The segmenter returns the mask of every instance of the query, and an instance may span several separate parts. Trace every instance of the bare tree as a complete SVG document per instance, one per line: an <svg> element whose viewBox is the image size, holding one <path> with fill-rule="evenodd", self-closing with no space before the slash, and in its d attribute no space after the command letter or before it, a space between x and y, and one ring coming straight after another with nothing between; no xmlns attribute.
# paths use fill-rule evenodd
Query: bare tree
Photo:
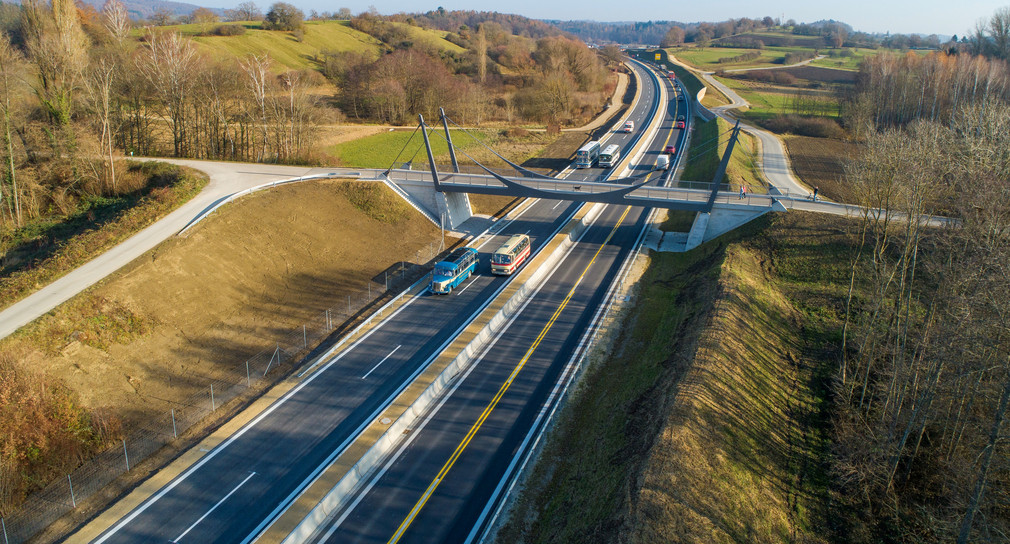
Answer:
<svg viewBox="0 0 1010 544"><path fill-rule="evenodd" d="M109 31L117 41L121 43L127 36L131 28L131 24L128 13L123 3L119 0L107 0L102 9L103 24Z"/></svg>
<svg viewBox="0 0 1010 544"><path fill-rule="evenodd" d="M13 223L19 228L22 224L22 212L16 174L12 133L12 96L16 91L12 88L12 84L18 77L18 67L22 62L21 56L16 49L12 46L8 37L5 35L0 38L0 86L0 94L0 109L3 116L3 125L4 147L7 155L5 163L6 169L4 183L0 183L0 200L3 200L3 185L9 182L11 188L8 200L7 207Z"/></svg>
<svg viewBox="0 0 1010 544"><path fill-rule="evenodd" d="M226 12L226 16L229 21L257 21L263 19L263 14L259 7L252 1L246 1L241 3L233 9Z"/></svg>
<svg viewBox="0 0 1010 544"><path fill-rule="evenodd" d="M166 116L171 123L175 156L184 156L187 152L186 144L187 116L196 58L195 50L189 40L174 32L161 32L151 31L148 35L146 54L138 65L144 76L152 86L166 111Z"/></svg>
<svg viewBox="0 0 1010 544"><path fill-rule="evenodd" d="M53 0L51 10L39 0L27 0L23 5L23 25L28 53L38 72L38 83L36 93L53 123L62 127L70 124L72 109L73 92L78 88L87 61L88 41L80 25L74 0Z"/></svg>
<svg viewBox="0 0 1010 544"><path fill-rule="evenodd" d="M248 78L246 81L256 108L260 124L260 144L255 156L257 161L262 161L266 153L266 147L268 139L267 99L267 82L270 76L270 58L265 55L251 55L239 63Z"/></svg>
<svg viewBox="0 0 1010 544"><path fill-rule="evenodd" d="M112 94L115 82L118 76L118 65L115 59L109 56L102 56L93 63L84 81L89 94L96 107L98 113L100 129L100 143L103 153L107 153L106 169L108 178L113 192L117 191L113 141L114 137L111 124L112 112Z"/></svg>

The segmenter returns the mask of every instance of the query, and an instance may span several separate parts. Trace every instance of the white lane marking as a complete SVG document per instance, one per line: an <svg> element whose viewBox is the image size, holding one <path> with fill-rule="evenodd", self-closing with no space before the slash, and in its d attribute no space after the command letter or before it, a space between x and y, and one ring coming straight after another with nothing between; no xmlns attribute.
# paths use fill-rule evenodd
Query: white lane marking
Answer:
<svg viewBox="0 0 1010 544"><path fill-rule="evenodd" d="M360 378L362 379L366 378L383 363L399 349L403 345L399 345L395 348L374 366L364 375Z"/></svg>
<svg viewBox="0 0 1010 544"><path fill-rule="evenodd" d="M462 375L458 376L448 390L441 393L441 398L437 404L431 408L405 441L400 444L392 455L363 488L356 486L355 497L320 540L316 542L326 542L406 450L455 392L467 379L487 354L500 340L516 320L522 315L529 304L533 302L542 290L554 276L596 222L601 215L597 215L578 238L545 276L538 287L534 290L512 316L486 344L481 351L468 366ZM341 510L337 509L330 513L334 515Z"/></svg>
<svg viewBox="0 0 1010 544"><path fill-rule="evenodd" d="M251 472L247 477L227 494L220 500L202 516L181 534L170 542L177 543L223 503L257 473L255 472Z"/></svg>
<svg viewBox="0 0 1010 544"><path fill-rule="evenodd" d="M475 276L469 283L456 293L457 296L461 295L465 290L475 282L478 277L479 276Z"/></svg>
<svg viewBox="0 0 1010 544"><path fill-rule="evenodd" d="M565 201L559 201L550 209L554 210L555 209L563 203Z"/></svg>

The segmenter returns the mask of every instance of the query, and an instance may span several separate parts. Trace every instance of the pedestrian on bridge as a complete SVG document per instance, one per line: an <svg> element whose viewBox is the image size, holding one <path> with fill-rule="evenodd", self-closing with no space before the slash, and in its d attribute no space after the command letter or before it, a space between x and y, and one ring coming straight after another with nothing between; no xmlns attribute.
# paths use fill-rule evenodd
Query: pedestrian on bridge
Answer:
<svg viewBox="0 0 1010 544"><path fill-rule="evenodd" d="M745 198L747 194L747 186L742 184L741 184L740 188L739 197L741 199Z"/></svg>
<svg viewBox="0 0 1010 544"><path fill-rule="evenodd" d="M813 191L812 200L816 202L818 198L819 188L819 186L815 186Z"/></svg>

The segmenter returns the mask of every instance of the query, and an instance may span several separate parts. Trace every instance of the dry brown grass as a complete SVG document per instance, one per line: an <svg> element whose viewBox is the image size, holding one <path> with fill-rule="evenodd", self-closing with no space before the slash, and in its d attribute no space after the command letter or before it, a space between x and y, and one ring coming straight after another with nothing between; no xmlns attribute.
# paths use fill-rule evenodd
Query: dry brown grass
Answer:
<svg viewBox="0 0 1010 544"><path fill-rule="evenodd" d="M631 541L643 542L751 542L824 541L809 529L809 511L801 467L810 455L801 436L805 431L797 416L811 404L810 394L797 372L798 348L793 330L798 326L798 315L780 291L768 287L775 282L762 267L760 254L735 244L727 249L713 320L705 330L691 368L680 383L680 391L666 417L667 422L650 453L636 499Z"/></svg>
<svg viewBox="0 0 1010 544"><path fill-rule="evenodd" d="M821 194L830 199L841 202L856 202L853 190L844 179L844 163L858 156L862 148L860 144L841 140L788 135L784 137L792 167L801 180L811 187L818 186Z"/></svg>
<svg viewBox="0 0 1010 544"><path fill-rule="evenodd" d="M137 422L156 428L166 420L168 409L205 391L210 378L235 380L244 359L268 347L326 309L359 294L367 282L398 261L411 259L438 239L438 230L383 185L358 182L312 181L256 193L226 206L197 226L184 238L170 239L65 304L0 342L0 354L15 354L16 369L32 368L34 374L9 374L9 366L0 368L0 381L12 375L18 380L0 382L0 426L4 459L32 456L33 444L52 442L56 438L27 438L13 442L6 437L23 433L21 419L2 416L9 411L40 429L70 429L78 444L61 444L42 465L21 465L31 486L44 485L51 476L64 474L92 452L110 433L96 415L122 421L126 434ZM58 408L51 409L22 390L37 391Z"/></svg>

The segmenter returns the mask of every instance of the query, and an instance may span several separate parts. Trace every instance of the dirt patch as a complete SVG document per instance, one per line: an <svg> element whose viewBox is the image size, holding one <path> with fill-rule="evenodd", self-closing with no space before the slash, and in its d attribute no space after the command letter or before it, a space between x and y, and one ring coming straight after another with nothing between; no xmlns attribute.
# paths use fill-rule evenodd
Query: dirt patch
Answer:
<svg viewBox="0 0 1010 544"><path fill-rule="evenodd" d="M346 126L331 126L321 127L318 132L318 136L316 142L316 148L325 149L345 142L354 140L390 130L388 128L380 126L374 126L348 125Z"/></svg>
<svg viewBox="0 0 1010 544"><path fill-rule="evenodd" d="M233 375L244 359L274 344L273 339L290 333L323 310L360 291L393 263L412 260L438 239L438 230L381 185L339 181L320 181L286 186L252 195L226 207L196 227L187 237L170 239L94 287L0 343L0 348L28 350L28 364L66 383L79 394L86 407L107 407L129 426L156 418L163 419L168 409L206 387L207 380ZM101 308L111 309L112 322L94 322L79 307L99 309L96 315L108 315Z"/></svg>
<svg viewBox="0 0 1010 544"><path fill-rule="evenodd" d="M805 65L789 68L782 68L781 71L786 72L797 78L812 81L827 83L853 84L856 80L857 72L814 66Z"/></svg>
<svg viewBox="0 0 1010 544"><path fill-rule="evenodd" d="M859 144L841 140L788 135L784 137L792 167L801 180L811 187L817 186L825 197L840 202L855 202L855 196L852 188L844 178L844 163L858 156L862 148Z"/></svg>

